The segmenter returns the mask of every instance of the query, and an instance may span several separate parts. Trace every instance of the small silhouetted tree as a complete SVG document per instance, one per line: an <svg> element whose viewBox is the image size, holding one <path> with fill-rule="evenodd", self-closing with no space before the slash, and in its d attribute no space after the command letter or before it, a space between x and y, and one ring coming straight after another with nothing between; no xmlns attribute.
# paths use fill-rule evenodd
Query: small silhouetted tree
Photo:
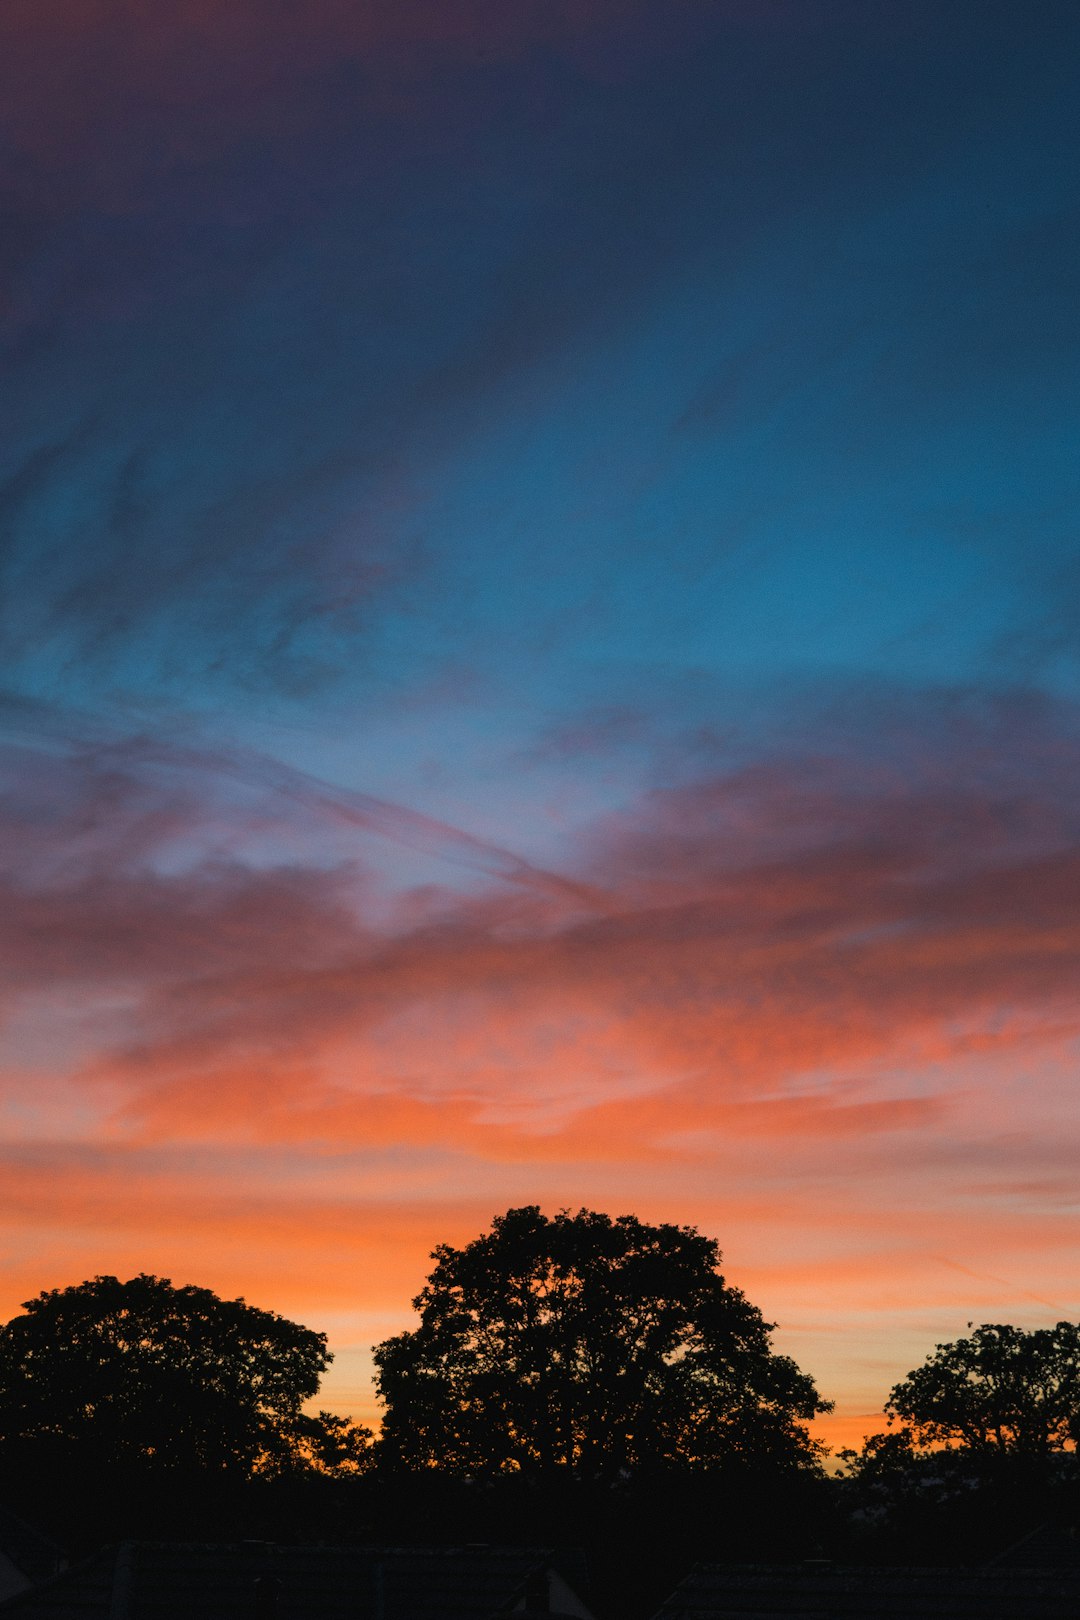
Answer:
<svg viewBox="0 0 1080 1620"><path fill-rule="evenodd" d="M905 1425L913 1447L959 1446L971 1452L1036 1458L1075 1448L1080 1440L1080 1325L1060 1321L1055 1327L1028 1331L1009 1325L983 1324L959 1340L938 1345L926 1361L892 1389L885 1412Z"/></svg>
<svg viewBox="0 0 1080 1620"><path fill-rule="evenodd" d="M646 1224L629 1215L616 1219L588 1210L545 1217L535 1205L511 1210L494 1221L492 1230L460 1249L443 1244L433 1252L435 1266L415 1304L421 1324L375 1347L378 1389L386 1408L382 1445L388 1460L412 1467L431 1465L469 1475L574 1473L606 1480L659 1468L698 1468L736 1461L815 1469L822 1453L802 1423L829 1408L806 1373L770 1347L771 1324L720 1274L717 1243L689 1227Z"/></svg>
<svg viewBox="0 0 1080 1620"><path fill-rule="evenodd" d="M1010 1325L983 1324L956 1341L937 1345L925 1362L894 1387L885 1408L891 1428L867 1438L859 1452L843 1452L844 1494L856 1535L872 1546L875 1556L895 1561L982 1560L1032 1526L1058 1516L1074 1517L1080 1423L1080 1328L1064 1321L1051 1328L1028 1331Z"/></svg>
<svg viewBox="0 0 1080 1620"><path fill-rule="evenodd" d="M297 1471L354 1473L366 1458L370 1432L327 1414L311 1415L303 1412L331 1358L324 1335L236 1299L228 1302L204 1287L175 1287L168 1279L142 1274L123 1283L110 1275L40 1294L0 1330L0 1463L91 1469L95 1466L154 1474L198 1473L239 1477Z"/></svg>

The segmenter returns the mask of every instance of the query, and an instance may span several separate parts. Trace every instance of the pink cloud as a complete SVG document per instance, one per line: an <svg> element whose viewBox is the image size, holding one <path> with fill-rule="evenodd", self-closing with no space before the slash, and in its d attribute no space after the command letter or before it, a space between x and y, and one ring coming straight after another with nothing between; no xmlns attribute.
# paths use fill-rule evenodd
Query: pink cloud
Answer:
<svg viewBox="0 0 1080 1620"><path fill-rule="evenodd" d="M34 882L12 879L0 923L0 952L10 984L114 987L131 998L95 1068L129 1088L131 1119L174 1131L188 1110L196 1127L283 1134L447 1139L542 1157L595 1137L612 1151L671 1152L698 1133L863 1133L933 1124L933 1099L849 1089L881 1068L1004 1049L1077 1027L1074 990L1080 959L1080 854L1069 840L1068 809L1037 800L850 779L827 761L793 762L652 796L594 832L582 868L567 881L407 811L359 806L358 825L393 837L438 836L454 860L459 843L511 885L407 897L398 923L368 919L357 868L255 868L217 858L169 872L147 857L198 816L195 802L159 807L138 773L159 761L144 749L127 758L128 775L72 779L66 762L56 767L80 827L101 823L97 839L68 839L69 865ZM295 806L332 820L353 815L349 797L261 774L252 780L289 816ZM6 830L33 850L38 829L24 818Z"/></svg>

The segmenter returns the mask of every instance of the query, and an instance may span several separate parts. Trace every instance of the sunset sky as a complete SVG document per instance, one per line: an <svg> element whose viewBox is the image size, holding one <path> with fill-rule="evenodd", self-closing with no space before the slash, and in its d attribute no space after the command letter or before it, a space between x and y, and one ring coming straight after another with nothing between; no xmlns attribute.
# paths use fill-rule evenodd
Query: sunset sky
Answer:
<svg viewBox="0 0 1080 1620"><path fill-rule="evenodd" d="M593 1208L693 1224L720 1240L726 1267L838 1409L821 1431L841 1444L876 1426L891 1383L971 1320L1040 1325L1080 1314L1080 433L1080 6L1034 0L5 0L0 27L0 332L4 350L0 475L0 1318L39 1289L143 1269L246 1298L328 1332L337 1357L322 1404L371 1418L370 1343L406 1325L434 1243L469 1239L511 1204Z"/></svg>

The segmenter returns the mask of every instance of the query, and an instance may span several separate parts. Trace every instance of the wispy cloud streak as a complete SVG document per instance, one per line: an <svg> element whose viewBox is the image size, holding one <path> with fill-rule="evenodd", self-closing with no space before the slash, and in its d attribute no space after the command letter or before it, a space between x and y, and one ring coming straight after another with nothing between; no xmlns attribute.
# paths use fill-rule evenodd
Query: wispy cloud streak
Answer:
<svg viewBox="0 0 1080 1620"><path fill-rule="evenodd" d="M219 748L188 746L145 733L118 735L115 722L53 710L45 705L0 693L0 732L28 747L62 746L103 776L115 771L137 779L141 772L155 769L235 783L266 792L299 807L317 820L334 820L363 832L371 833L491 879L504 881L590 908L602 908L606 903L601 891L546 870L497 845L402 804L333 784L249 747Z"/></svg>

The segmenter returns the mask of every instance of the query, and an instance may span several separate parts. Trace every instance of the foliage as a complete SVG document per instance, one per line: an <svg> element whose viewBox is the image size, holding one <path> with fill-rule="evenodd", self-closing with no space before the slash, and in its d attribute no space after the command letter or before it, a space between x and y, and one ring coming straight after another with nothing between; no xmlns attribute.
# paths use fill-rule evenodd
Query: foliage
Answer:
<svg viewBox="0 0 1080 1620"><path fill-rule="evenodd" d="M1076 1447L1080 1437L1080 1326L1061 1321L1051 1328L1028 1331L1009 1325L983 1324L953 1343L939 1344L925 1363L892 1389L886 1412L908 1426L912 1445L919 1447L957 1444L973 1452L1034 1458Z"/></svg>
<svg viewBox="0 0 1080 1620"><path fill-rule="evenodd" d="M459 1250L444 1244L432 1253L436 1264L415 1304L421 1325L375 1347L378 1387L386 1408L382 1445L387 1459L409 1466L435 1465L475 1477L518 1471L537 1478L568 1470L595 1479L625 1478L652 1469L714 1466L728 1461L816 1468L822 1451L799 1422L827 1409L807 1374L770 1348L771 1324L720 1275L717 1243L689 1227L646 1225L630 1215L616 1219L588 1210L545 1217L535 1205L497 1217L491 1230Z"/></svg>
<svg viewBox="0 0 1080 1620"><path fill-rule="evenodd" d="M914 1504L929 1502L939 1511L943 1503L969 1494L981 1477L969 1454L948 1447L933 1451L919 1448L912 1430L906 1426L869 1435L858 1452L848 1449L840 1451L838 1477L843 1483L849 1508L861 1521L883 1523L902 1510L909 1515Z"/></svg>
<svg viewBox="0 0 1080 1620"><path fill-rule="evenodd" d="M984 1324L953 1343L939 1344L923 1365L894 1387L886 1407L891 1429L867 1438L860 1452L842 1451L843 1473L839 1482L849 1530L862 1554L884 1562L911 1561L913 1554L920 1562L983 1561L1039 1523L1075 1521L1080 1458L1076 1446L1080 1408L1080 1330L1067 1322L1030 1332L1008 1325Z"/></svg>
<svg viewBox="0 0 1080 1620"><path fill-rule="evenodd" d="M342 1465L353 1471L371 1436L323 1413L313 1419L302 1411L331 1359L324 1335L238 1300L224 1301L205 1287L174 1287L168 1279L142 1274L125 1282L106 1275L60 1290L46 1291L24 1305L25 1312L0 1328L0 1453L9 1464L20 1456L43 1460L165 1473L188 1470L246 1475Z"/></svg>
<svg viewBox="0 0 1080 1620"><path fill-rule="evenodd" d="M899 1429L878 1432L866 1437L859 1453L852 1449L841 1450L838 1455L844 1466L839 1472L840 1476L849 1478L882 1477L907 1472L915 1455L912 1431L905 1426Z"/></svg>
<svg viewBox="0 0 1080 1620"><path fill-rule="evenodd" d="M280 1473L301 1472L342 1479L365 1473L372 1467L374 1459L373 1436L369 1429L346 1418L320 1409L316 1414L300 1413L282 1430L284 1444L275 1457L268 1457L263 1471Z"/></svg>

